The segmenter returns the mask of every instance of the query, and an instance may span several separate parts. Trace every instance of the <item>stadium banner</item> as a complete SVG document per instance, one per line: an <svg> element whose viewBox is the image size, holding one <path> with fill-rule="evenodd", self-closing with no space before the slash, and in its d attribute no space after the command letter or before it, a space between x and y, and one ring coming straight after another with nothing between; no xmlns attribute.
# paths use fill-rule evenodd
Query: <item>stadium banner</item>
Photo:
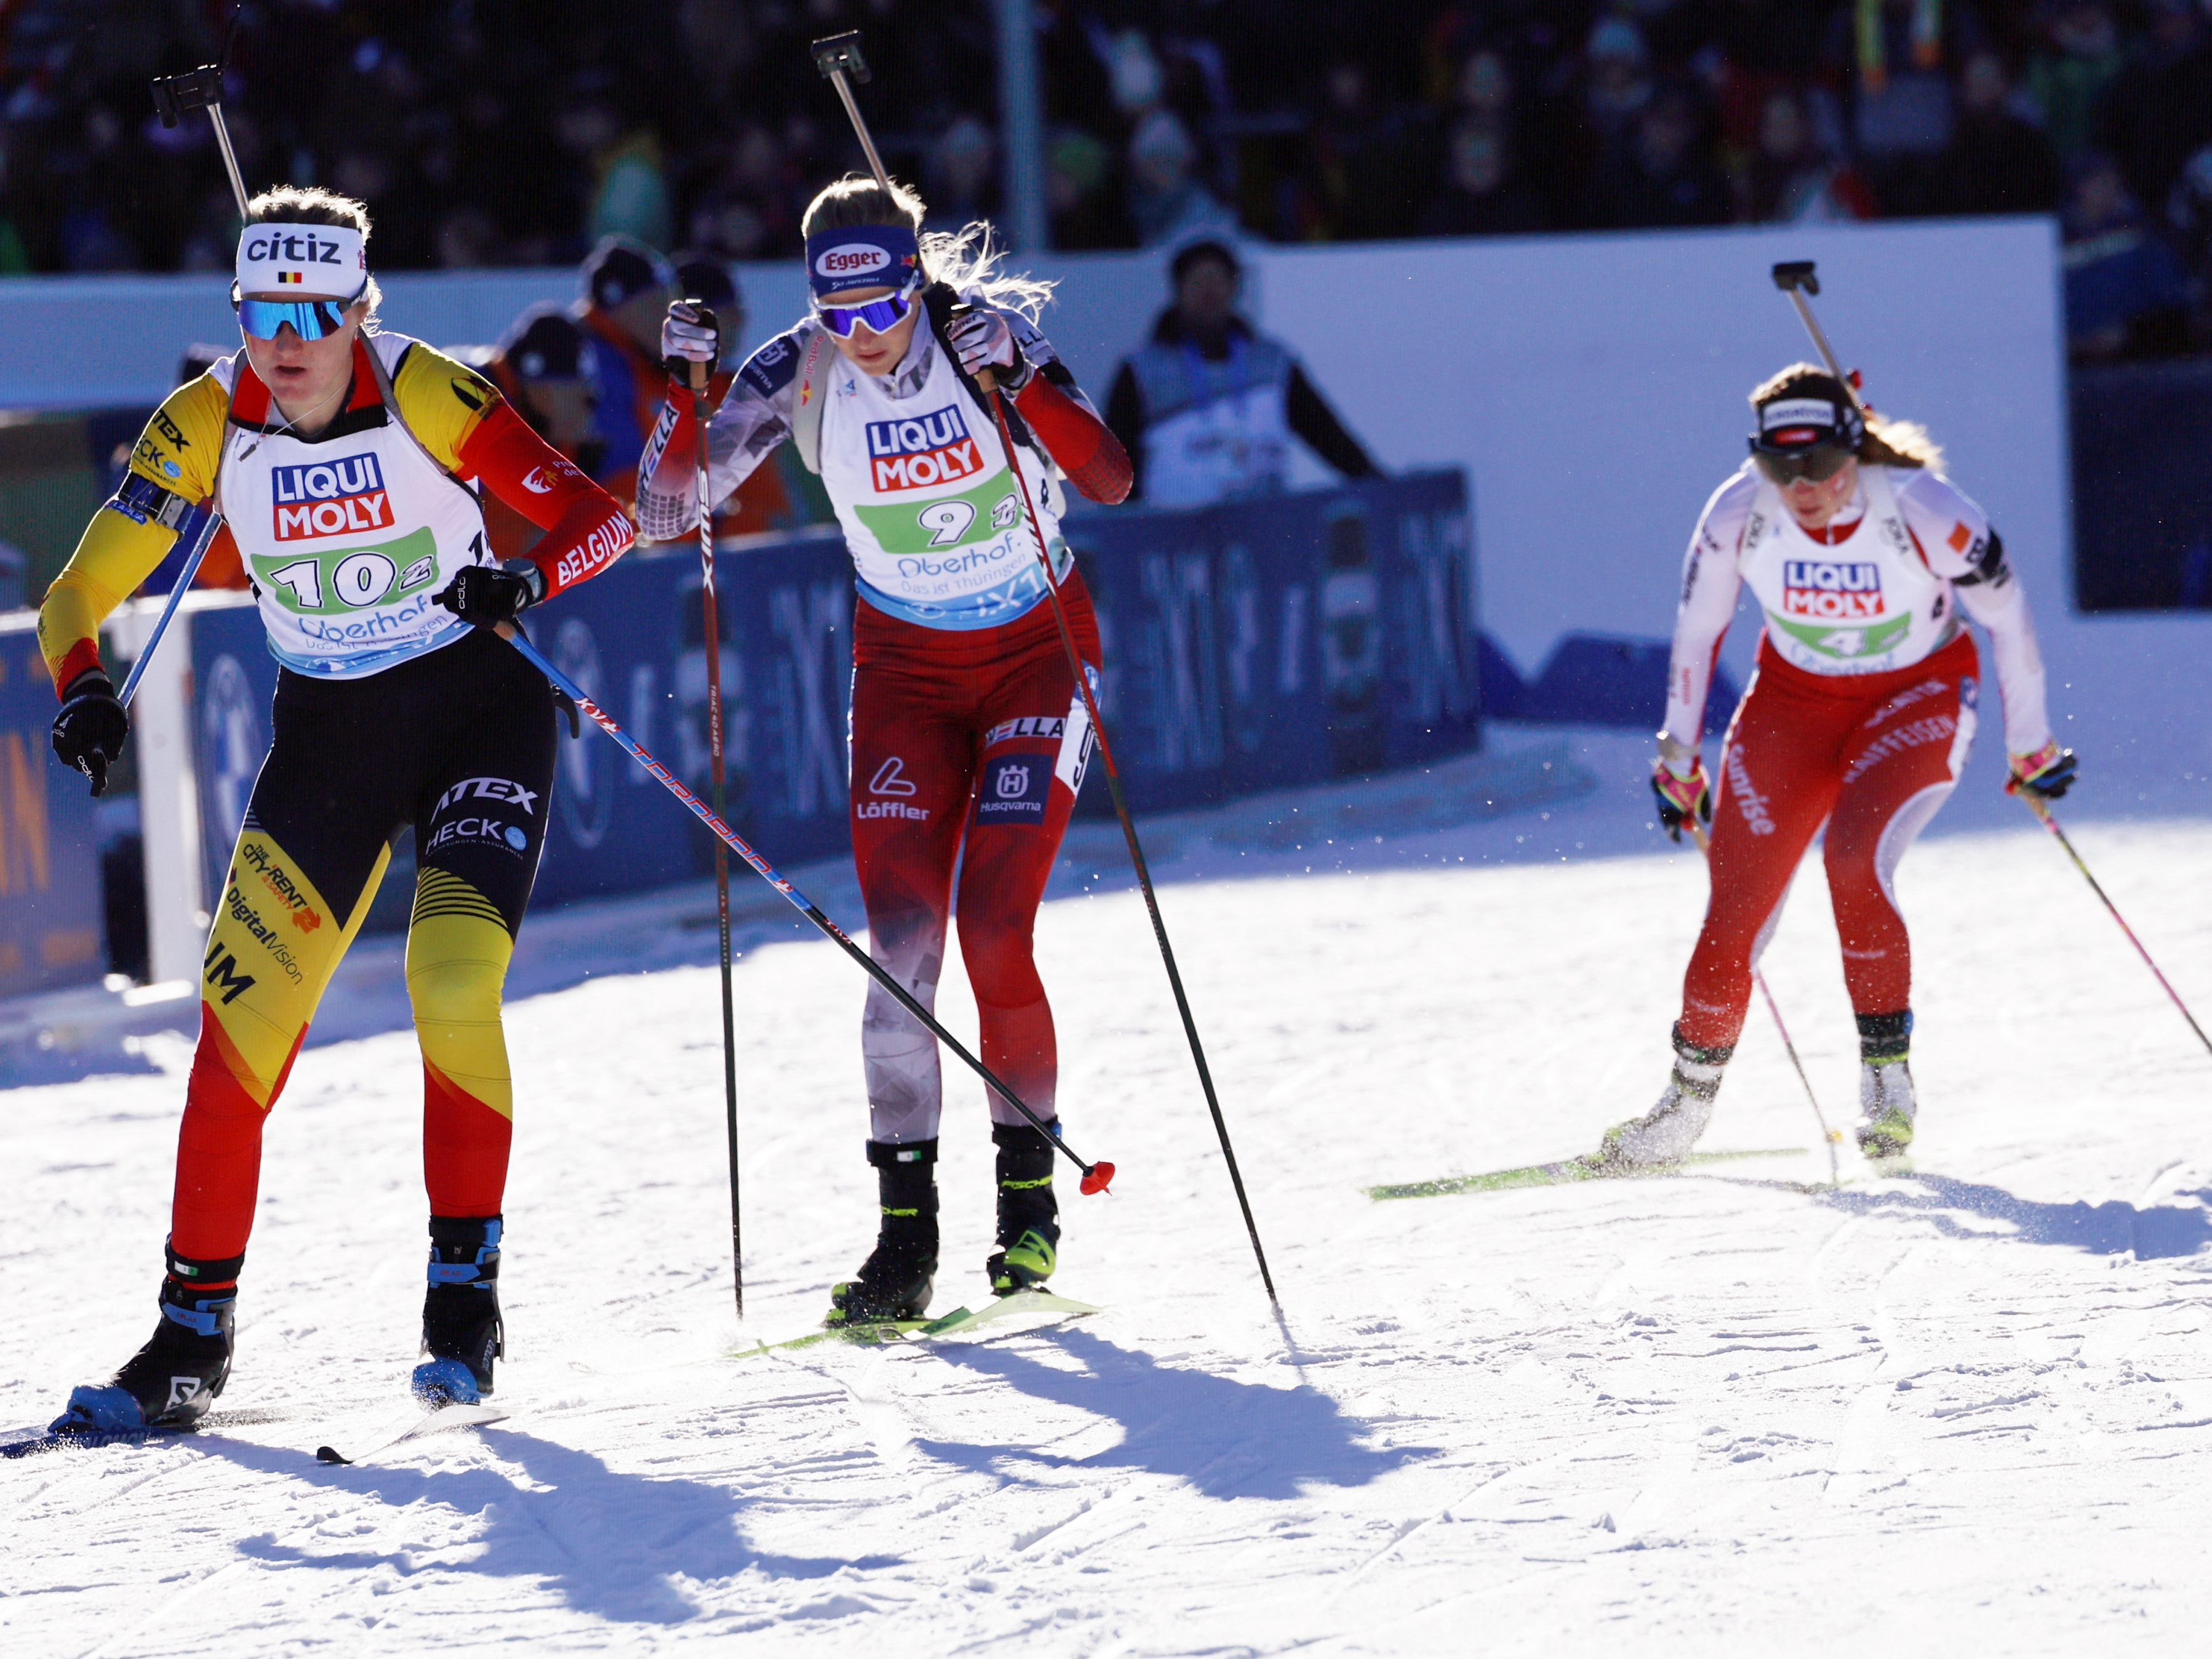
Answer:
<svg viewBox="0 0 2212 1659"><path fill-rule="evenodd" d="M82 777L63 766L52 754L47 734L56 709L54 691L37 642L34 617L27 614L0 620L0 996L13 996L99 981L106 970L94 805Z"/></svg>
<svg viewBox="0 0 2212 1659"><path fill-rule="evenodd" d="M1066 528L1097 604L1107 650L1102 704L1133 804L1141 811L1187 807L1467 750L1481 738L1474 550L1465 482L1456 472L1432 472L1204 509L1078 513ZM729 821L775 864L794 866L846 851L853 588L850 561L836 531L729 543L719 560ZM532 638L649 750L703 797L708 788L704 639L697 558L688 543L635 553L531 620ZM714 843L649 775L585 723L580 738L562 737L538 903L552 903L662 886L709 872ZM276 674L255 608L245 597L189 610L204 891L216 892L264 755ZM404 926L413 877L410 838L402 836L368 927ZM1111 813L1103 780L1092 778L1079 810Z"/></svg>

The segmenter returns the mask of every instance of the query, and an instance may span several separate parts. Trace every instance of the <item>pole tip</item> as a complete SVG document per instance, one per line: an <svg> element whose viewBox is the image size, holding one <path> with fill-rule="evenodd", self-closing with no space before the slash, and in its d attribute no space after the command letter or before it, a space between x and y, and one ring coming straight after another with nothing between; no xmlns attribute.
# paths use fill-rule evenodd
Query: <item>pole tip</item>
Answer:
<svg viewBox="0 0 2212 1659"><path fill-rule="evenodd" d="M1080 1183L1080 1192L1085 1195L1091 1195L1109 1190L1109 1184L1115 1174L1115 1166L1112 1162L1103 1160L1085 1168Z"/></svg>

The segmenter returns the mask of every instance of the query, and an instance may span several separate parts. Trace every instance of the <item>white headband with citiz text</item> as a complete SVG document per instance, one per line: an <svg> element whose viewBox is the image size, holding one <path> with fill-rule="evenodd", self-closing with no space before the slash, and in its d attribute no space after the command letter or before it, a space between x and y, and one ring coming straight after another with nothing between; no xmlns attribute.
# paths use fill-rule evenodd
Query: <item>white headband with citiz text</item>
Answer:
<svg viewBox="0 0 2212 1659"><path fill-rule="evenodd" d="M246 226L240 238L235 274L240 295L331 297L350 302L366 286L365 236L350 227L273 222Z"/></svg>

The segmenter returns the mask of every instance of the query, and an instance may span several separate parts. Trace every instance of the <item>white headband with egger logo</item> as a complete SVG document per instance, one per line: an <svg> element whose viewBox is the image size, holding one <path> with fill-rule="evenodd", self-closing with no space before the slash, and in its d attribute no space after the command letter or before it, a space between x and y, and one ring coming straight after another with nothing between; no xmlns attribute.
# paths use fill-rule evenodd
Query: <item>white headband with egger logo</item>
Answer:
<svg viewBox="0 0 2212 1659"><path fill-rule="evenodd" d="M316 224L270 222L246 226L241 233L237 253L236 276L240 295L308 295L332 297L350 302L366 286L365 236L356 228Z"/></svg>

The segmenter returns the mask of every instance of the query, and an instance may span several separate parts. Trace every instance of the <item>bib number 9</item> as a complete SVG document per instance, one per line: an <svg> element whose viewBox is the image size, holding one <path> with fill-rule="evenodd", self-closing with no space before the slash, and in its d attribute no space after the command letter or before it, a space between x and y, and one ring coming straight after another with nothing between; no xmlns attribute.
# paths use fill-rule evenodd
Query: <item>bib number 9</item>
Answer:
<svg viewBox="0 0 2212 1659"><path fill-rule="evenodd" d="M933 502L922 507L918 514L918 521L921 528L931 532L930 545L936 547L951 546L962 540L977 516L975 506L965 501L954 498Z"/></svg>

